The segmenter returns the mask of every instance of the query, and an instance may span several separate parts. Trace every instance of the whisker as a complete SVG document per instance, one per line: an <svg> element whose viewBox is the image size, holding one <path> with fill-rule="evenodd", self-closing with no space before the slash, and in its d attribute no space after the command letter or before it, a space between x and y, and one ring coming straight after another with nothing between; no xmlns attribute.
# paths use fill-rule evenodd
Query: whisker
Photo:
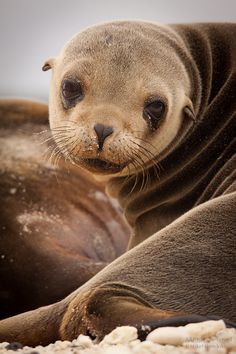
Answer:
<svg viewBox="0 0 236 354"><path fill-rule="evenodd" d="M33 135L40 135L48 133L50 133L50 129L45 129L47 130L43 130L39 132L34 132Z"/></svg>
<svg viewBox="0 0 236 354"><path fill-rule="evenodd" d="M146 152L148 152L151 156L152 154L153 159L151 160L157 162L159 170L160 170L162 169L161 164L157 161L158 157L153 152L149 150L145 147L143 145L139 144L136 142L134 143L136 144L141 148L146 150ZM143 139L144 143L145 142L147 141Z"/></svg>
<svg viewBox="0 0 236 354"><path fill-rule="evenodd" d="M143 165L144 167L147 163L141 157L142 155L146 157L150 164L151 162L154 174L150 174L150 167L146 166L145 171L145 184L141 187L144 191L151 182L152 178L150 177L156 176L159 180L160 178L159 174L161 169L156 156L148 149L144 146L135 141L134 142L133 136L130 140L131 144L132 142L132 147L135 148L136 153L138 156L136 154L136 158L138 157L138 158ZM139 148L138 149L136 148L135 147L135 146Z"/></svg>
<svg viewBox="0 0 236 354"><path fill-rule="evenodd" d="M132 173L131 178L134 176L135 176L135 180L134 184L132 188L128 194L128 195L132 194L132 193L135 189L137 185L138 181L138 172L137 174L138 170L136 164L137 163L136 159L132 156L126 151L127 155L131 160L130 164L131 163L134 167L134 170L137 172L133 174Z"/></svg>
<svg viewBox="0 0 236 354"><path fill-rule="evenodd" d="M152 143L145 139L140 137L132 136L136 139L138 139L146 144L150 145L154 150L156 153L156 148Z"/></svg>
<svg viewBox="0 0 236 354"><path fill-rule="evenodd" d="M151 160L150 160L157 168L159 174L161 170L160 165L157 160L157 157L150 151L141 145L136 142L135 143L132 139L132 142L136 145L140 147L140 149L142 149L149 155L148 157L145 153L145 156L149 158L151 157ZM143 153L144 155L144 152Z"/></svg>
<svg viewBox="0 0 236 354"><path fill-rule="evenodd" d="M139 193L140 192L143 190L145 183L145 178L146 176L144 166L143 168L144 163L143 159L141 157L134 148L131 148L132 153L136 156L136 161L137 163L140 167L142 171L142 181L140 189ZM139 161L140 159L141 161L141 162Z"/></svg>

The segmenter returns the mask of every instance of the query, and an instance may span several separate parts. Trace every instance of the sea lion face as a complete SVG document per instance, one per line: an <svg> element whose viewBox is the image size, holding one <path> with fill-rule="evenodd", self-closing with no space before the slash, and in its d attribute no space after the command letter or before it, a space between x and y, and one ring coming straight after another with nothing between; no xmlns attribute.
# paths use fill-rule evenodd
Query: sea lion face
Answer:
<svg viewBox="0 0 236 354"><path fill-rule="evenodd" d="M65 47L57 58L45 64L44 71L53 66L53 73L50 98L50 125L56 142L64 156L72 162L98 175L130 174L131 172L143 169L145 165L159 158L160 154L166 150L178 133L183 119L183 108L186 104L186 96L189 89L189 80L183 65L164 35L165 27L159 27L148 24L116 22L90 28L76 35Z"/></svg>

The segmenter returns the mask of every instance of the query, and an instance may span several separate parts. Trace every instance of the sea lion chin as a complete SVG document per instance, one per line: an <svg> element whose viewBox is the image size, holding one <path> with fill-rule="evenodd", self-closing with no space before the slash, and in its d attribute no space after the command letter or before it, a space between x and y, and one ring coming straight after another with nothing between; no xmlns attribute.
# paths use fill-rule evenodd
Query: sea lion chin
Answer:
<svg viewBox="0 0 236 354"><path fill-rule="evenodd" d="M94 173L107 174L112 174L117 173L121 171L127 166L128 162L126 163L120 164L116 164L109 161L102 160L98 158L97 159L93 159L87 158L89 159L85 159L79 160L81 164L81 165L85 166L86 169Z"/></svg>

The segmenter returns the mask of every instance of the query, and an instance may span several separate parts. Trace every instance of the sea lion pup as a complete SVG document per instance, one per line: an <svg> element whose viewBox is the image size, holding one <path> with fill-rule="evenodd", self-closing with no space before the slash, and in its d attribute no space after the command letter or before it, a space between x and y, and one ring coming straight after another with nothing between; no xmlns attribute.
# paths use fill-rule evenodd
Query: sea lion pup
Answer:
<svg viewBox="0 0 236 354"><path fill-rule="evenodd" d="M222 317L232 321L236 321L235 246L235 202L236 188L234 171L235 165L235 145L234 134L236 103L235 97L236 87L235 63L236 51L236 24L193 24L162 26L151 23L122 21L92 27L74 37L66 46L57 58L49 60L44 66L44 70L53 69L50 101L50 124L53 129L64 127L63 135L55 139L63 154L74 163L90 171L101 179L107 181L107 191L117 198L125 210L127 219L133 229L129 250L64 300L53 305L0 322L0 339L10 341L15 340L30 344L46 343L58 339L74 339L80 332L101 338L117 325L134 325L139 328L139 333L148 326L153 327L165 324L178 324L214 316Z"/></svg>
<svg viewBox="0 0 236 354"><path fill-rule="evenodd" d="M53 142L49 128L48 119L48 108L46 104L24 100L6 100L0 100L0 200L0 314L1 318L8 317L49 304L62 299L83 284L105 266L124 252L127 246L129 232L121 214L104 193L104 191L81 170L60 160L49 157L57 152L57 148Z"/></svg>

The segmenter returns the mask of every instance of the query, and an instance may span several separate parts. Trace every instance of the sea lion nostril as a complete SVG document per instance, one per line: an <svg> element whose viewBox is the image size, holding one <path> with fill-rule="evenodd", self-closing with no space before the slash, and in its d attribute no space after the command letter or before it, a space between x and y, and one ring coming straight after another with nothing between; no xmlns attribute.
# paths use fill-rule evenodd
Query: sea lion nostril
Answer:
<svg viewBox="0 0 236 354"><path fill-rule="evenodd" d="M98 139L98 151L102 151L103 146L106 138L113 133L113 128L109 126L105 126L102 124L97 123L97 124L94 125L94 129L97 135Z"/></svg>

